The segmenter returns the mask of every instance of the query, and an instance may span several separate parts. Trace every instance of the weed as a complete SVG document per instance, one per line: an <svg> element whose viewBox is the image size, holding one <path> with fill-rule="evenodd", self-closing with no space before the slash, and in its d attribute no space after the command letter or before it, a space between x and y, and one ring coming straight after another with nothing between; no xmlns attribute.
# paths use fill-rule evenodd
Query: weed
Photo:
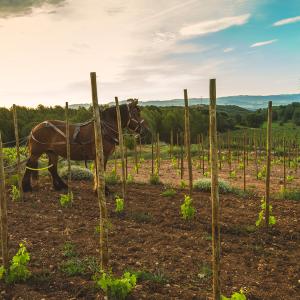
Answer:
<svg viewBox="0 0 300 300"><path fill-rule="evenodd" d="M247 300L247 299L244 293L243 294L243 290L241 288L240 292L237 292L233 293L231 297L229 298L222 295L221 296L221 300Z"/></svg>
<svg viewBox="0 0 300 300"><path fill-rule="evenodd" d="M150 178L149 181L151 185L157 185L161 183L160 180L158 173L153 173L155 174L150 174Z"/></svg>
<svg viewBox="0 0 300 300"><path fill-rule="evenodd" d="M187 187L187 183L183 180L181 180L180 183L180 187L181 189L185 189Z"/></svg>
<svg viewBox="0 0 300 300"><path fill-rule="evenodd" d="M170 188L171 189L167 189L161 193L161 196L166 197L173 197L176 193L176 191L174 189Z"/></svg>
<svg viewBox="0 0 300 300"><path fill-rule="evenodd" d="M61 271L69 276L72 276L84 274L85 269L85 265L84 264L80 259L76 257L73 257L69 259L65 261L64 261L60 267Z"/></svg>
<svg viewBox="0 0 300 300"><path fill-rule="evenodd" d="M168 279L167 278L162 272L158 270L155 272L154 273L147 271L142 270L142 271L131 272L136 276L138 282L147 281L149 281L160 284L164 284L168 283Z"/></svg>
<svg viewBox="0 0 300 300"><path fill-rule="evenodd" d="M105 183L110 185L114 185L118 183L120 180L120 178L115 169L113 169L110 173L105 175Z"/></svg>
<svg viewBox="0 0 300 300"><path fill-rule="evenodd" d="M210 172L206 171L207 172L204 172L203 176L207 178L210 176Z"/></svg>
<svg viewBox="0 0 300 300"><path fill-rule="evenodd" d="M134 183L134 176L132 174L128 174L126 181L127 184L130 184Z"/></svg>
<svg viewBox="0 0 300 300"><path fill-rule="evenodd" d="M81 167L82 166L72 165L71 168L71 179L74 180L87 180L89 181L93 179L93 173L89 169ZM60 174L62 178L67 179L68 177L68 167L66 166L67 167L62 167L60 170Z"/></svg>
<svg viewBox="0 0 300 300"><path fill-rule="evenodd" d="M203 264L200 268L198 275L197 273L198 278L203 279L209 278L213 275L212 274L211 266L207 264Z"/></svg>
<svg viewBox="0 0 300 300"><path fill-rule="evenodd" d="M236 179L237 177L236 171L234 170L233 170L229 173L229 177L232 179Z"/></svg>
<svg viewBox="0 0 300 300"><path fill-rule="evenodd" d="M62 207L68 207L72 205L73 199L73 193L71 192L67 194L61 194L60 197L60 203Z"/></svg>
<svg viewBox="0 0 300 300"><path fill-rule="evenodd" d="M280 190L280 192L278 198L280 199L291 200L300 201L300 190L293 189L291 190L284 189L283 185Z"/></svg>
<svg viewBox="0 0 300 300"><path fill-rule="evenodd" d="M152 221L152 217L149 213L141 212L135 212L131 214L131 218L138 223L150 223Z"/></svg>
<svg viewBox="0 0 300 300"><path fill-rule="evenodd" d="M75 245L70 242L66 242L63 247L63 256L65 257L72 258L70 257L75 257L77 254L75 249Z"/></svg>
<svg viewBox="0 0 300 300"><path fill-rule="evenodd" d="M295 177L292 175L287 175L286 178L287 182L291 183L294 179Z"/></svg>
<svg viewBox="0 0 300 300"><path fill-rule="evenodd" d="M203 178L205 179L199 179L199 180L195 182L193 186L195 190L203 191L206 192L210 192L211 188L211 179L207 179ZM222 193L229 193L233 191L233 189L231 185L225 181L221 180L218 181L219 188L219 192Z"/></svg>

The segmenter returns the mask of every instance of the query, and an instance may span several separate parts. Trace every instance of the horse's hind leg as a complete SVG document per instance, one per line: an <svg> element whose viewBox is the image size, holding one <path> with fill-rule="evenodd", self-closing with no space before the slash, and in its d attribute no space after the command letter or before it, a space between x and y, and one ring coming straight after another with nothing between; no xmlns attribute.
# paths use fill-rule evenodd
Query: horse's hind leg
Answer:
<svg viewBox="0 0 300 300"><path fill-rule="evenodd" d="M23 192L27 192L32 191L31 181L31 177L33 170L30 170L30 168L37 168L38 164L38 160L40 156L41 155L31 155L26 164L26 167L22 182L22 186Z"/></svg>
<svg viewBox="0 0 300 300"><path fill-rule="evenodd" d="M58 155L53 152L48 151L47 153L49 160L49 166L52 165L52 166L48 169L52 177L53 182L53 186L55 190L60 190L65 189L68 187L59 176L57 170L58 159Z"/></svg>

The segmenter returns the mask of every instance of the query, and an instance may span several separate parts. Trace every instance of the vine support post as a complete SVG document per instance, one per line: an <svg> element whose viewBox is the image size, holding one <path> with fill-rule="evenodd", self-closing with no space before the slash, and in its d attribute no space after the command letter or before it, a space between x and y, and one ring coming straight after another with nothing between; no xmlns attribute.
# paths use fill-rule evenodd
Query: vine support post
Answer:
<svg viewBox="0 0 300 300"><path fill-rule="evenodd" d="M118 97L115 97L116 108L117 116L117 122L119 138L119 146L121 157L121 161L122 171L121 175L122 183L122 196L125 201L126 193L126 178L125 169L124 152L123 133L122 134L121 118Z"/></svg>
<svg viewBox="0 0 300 300"><path fill-rule="evenodd" d="M154 145L153 134L151 134L151 173L152 177L154 173Z"/></svg>
<svg viewBox="0 0 300 300"><path fill-rule="evenodd" d="M18 187L20 194L20 199L22 202L23 198L22 179L21 165L20 162L20 152L19 135L18 126L17 115L17 111L16 106L17 105L13 104L13 116L14 128L16 143L17 164L18 183Z"/></svg>
<svg viewBox="0 0 300 300"><path fill-rule="evenodd" d="M209 108L210 116L210 148L211 170L211 190L212 212L212 243L213 277L213 300L220 300L221 293L220 286L220 222L219 202L218 181L218 152L217 137L216 114L216 80L211 78L210 83L210 110Z"/></svg>
<svg viewBox="0 0 300 300"><path fill-rule="evenodd" d="M246 190L246 132L244 132L243 141L243 189L245 193Z"/></svg>
<svg viewBox="0 0 300 300"><path fill-rule="evenodd" d="M68 189L68 197L71 197L71 192L72 194L71 187L71 169L70 156L71 158L70 149L70 132L69 115L68 102L66 102L65 105L65 110L66 128L66 147L67 157L68 175L67 181Z"/></svg>
<svg viewBox="0 0 300 300"><path fill-rule="evenodd" d="M138 137L134 136L134 146L135 162L135 170L137 175L139 170L138 162L138 158L137 145L137 138Z"/></svg>
<svg viewBox="0 0 300 300"><path fill-rule="evenodd" d="M105 193L104 165L103 145L101 127L100 112L98 102L97 85L95 72L91 72L90 75L91 81L92 97L93 103L94 123L95 143L96 157L95 161L96 167L97 193L98 200L100 212L100 260L101 258L100 267L102 271L107 271L108 267L109 258L108 247L108 226L107 211Z"/></svg>
<svg viewBox="0 0 300 300"><path fill-rule="evenodd" d="M268 106L267 136L266 142L267 142L266 146L267 158L266 179L266 183L265 181L266 186L265 197L266 204L265 215L266 227L270 226L269 225L270 209L270 181L271 163L271 159L272 139L272 101L269 101Z"/></svg>
<svg viewBox="0 0 300 300"><path fill-rule="evenodd" d="M1 223L1 241L2 259L3 265L6 270L7 270L9 265L8 252L8 235L7 214L7 202L5 186L4 160L4 157L2 141L1 132L0 133L0 211L1 219L0 217Z"/></svg>
<svg viewBox="0 0 300 300"><path fill-rule="evenodd" d="M191 197L192 193L193 186L192 167L191 153L190 144L190 124L189 111L188 98L187 89L184 89L184 95L185 111L184 109L185 115L185 144L187 156L189 180L189 194Z"/></svg>
<svg viewBox="0 0 300 300"><path fill-rule="evenodd" d="M284 192L286 189L286 140L284 136L283 141L283 178L284 176L283 180L283 182Z"/></svg>

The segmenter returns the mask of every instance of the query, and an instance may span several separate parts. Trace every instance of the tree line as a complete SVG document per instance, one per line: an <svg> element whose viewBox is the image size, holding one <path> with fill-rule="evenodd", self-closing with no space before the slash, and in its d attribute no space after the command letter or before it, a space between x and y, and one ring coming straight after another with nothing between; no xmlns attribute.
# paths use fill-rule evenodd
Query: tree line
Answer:
<svg viewBox="0 0 300 300"><path fill-rule="evenodd" d="M176 132L184 132L184 108L176 106L167 107L149 106L141 107L143 117L146 121L151 132L159 134L162 141L169 142L171 130L173 130L175 140ZM251 111L235 106L217 106L217 128L220 133L224 132L242 127L258 128L267 120L267 109L259 109L255 111ZM40 105L35 108L23 107L17 107L19 134L20 138L28 136L32 128L39 123L45 120L51 120L56 119L61 120L65 120L65 112L64 107L59 106L47 107ZM197 135L201 134L206 137L208 133L209 115L209 109L207 105L190 106L190 126L192 142L196 142ZM278 106L273 108L273 121L282 124L288 122L292 122L300 126L300 103L290 103L292 104ZM14 132L12 110L5 108L0 108L0 128L4 142L14 141ZM92 118L92 109L83 107L69 108L69 115L71 123L79 123L84 122ZM145 141L150 143L150 137L148 136Z"/></svg>

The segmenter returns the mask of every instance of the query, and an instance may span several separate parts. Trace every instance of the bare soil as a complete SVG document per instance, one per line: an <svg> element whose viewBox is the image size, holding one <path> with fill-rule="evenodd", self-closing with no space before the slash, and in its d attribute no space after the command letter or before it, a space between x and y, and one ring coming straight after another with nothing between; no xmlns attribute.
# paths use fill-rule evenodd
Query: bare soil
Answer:
<svg viewBox="0 0 300 300"><path fill-rule="evenodd" d="M161 275L165 279L161 282L145 281L139 282L129 299L211 299L212 290L210 273L203 270L203 266L209 266L211 259L211 209L209 193L194 192L193 201L197 210L195 219L189 222L183 220L180 215L180 206L187 191L177 190L177 194L171 198L160 196L165 187L142 184L133 184L128 186L128 197L126 201L124 214L120 216L114 212L114 202L111 196L107 199L111 226L109 234L110 265L114 274L120 275L126 270L142 270ZM64 244L68 241L74 244L79 258L89 257L99 257L99 235L94 228L98 225L99 210L96 198L92 191L92 182L73 182L74 204L69 208L62 208L58 201L60 193L53 190L48 178L43 177L33 193L25 194L25 202L13 202L8 198L9 243L11 258L16 252L20 241L24 240L31 255L30 268L33 276L26 282L9 286L0 283L0 299L104 299L103 293L95 288L90 274L71 277L62 272L61 265L67 259L63 254ZM300 202L272 200L273 211L278 223L269 230L260 229L256 230L254 226L259 210L260 198L241 199L231 195L221 195L221 271L222 293L228 296L242 288L246 291L247 299L300 299L300 253L299 249L300 233L299 222ZM112 191L120 193L120 185L111 187ZM164 170L165 178L171 178Z"/></svg>

